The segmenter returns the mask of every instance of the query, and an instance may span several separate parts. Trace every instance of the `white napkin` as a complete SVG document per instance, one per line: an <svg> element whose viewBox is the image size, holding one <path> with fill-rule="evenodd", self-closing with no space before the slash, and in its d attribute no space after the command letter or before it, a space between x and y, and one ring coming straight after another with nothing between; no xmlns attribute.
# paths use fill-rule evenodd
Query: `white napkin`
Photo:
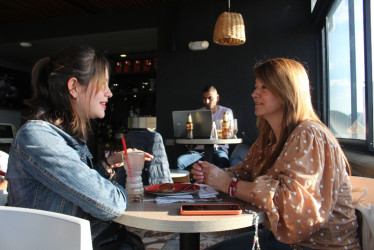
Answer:
<svg viewBox="0 0 374 250"><path fill-rule="evenodd" d="M200 198L216 198L219 193L219 192L214 189L208 185L202 184L200 184L200 189L198 194Z"/></svg>
<svg viewBox="0 0 374 250"><path fill-rule="evenodd" d="M155 199L157 204L163 204L179 202L195 202L192 195L171 195L173 196L168 196L158 197Z"/></svg>

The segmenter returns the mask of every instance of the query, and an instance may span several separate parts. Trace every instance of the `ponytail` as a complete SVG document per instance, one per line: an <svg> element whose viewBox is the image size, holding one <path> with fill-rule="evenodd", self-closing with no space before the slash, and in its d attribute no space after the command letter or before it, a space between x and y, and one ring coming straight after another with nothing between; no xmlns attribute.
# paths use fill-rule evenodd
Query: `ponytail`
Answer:
<svg viewBox="0 0 374 250"><path fill-rule="evenodd" d="M40 107L44 107L48 106L50 98L49 92L49 88L48 79L50 72L50 57L46 57L39 60L34 66L32 70L31 79L31 84L33 92L32 96L29 100L25 100L24 103L29 106L36 110Z"/></svg>

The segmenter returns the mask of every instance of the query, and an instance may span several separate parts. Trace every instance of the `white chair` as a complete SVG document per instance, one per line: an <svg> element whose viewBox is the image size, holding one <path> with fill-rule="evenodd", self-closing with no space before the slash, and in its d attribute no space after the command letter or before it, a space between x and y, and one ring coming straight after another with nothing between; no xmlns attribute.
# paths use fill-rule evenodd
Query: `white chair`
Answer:
<svg viewBox="0 0 374 250"><path fill-rule="evenodd" d="M37 250L49 249L58 250L58 249L65 250L92 250L92 245L90 225L89 221L84 219L62 214L40 210L14 207L0 206L0 248L14 250L22 249Z"/></svg>
<svg viewBox="0 0 374 250"><path fill-rule="evenodd" d="M357 176L350 176L350 180L352 187L353 195L353 203L356 209L356 213L358 220L359 227L358 228L358 235L360 239L362 248L364 250L372 250L374 245L374 178L361 177Z"/></svg>

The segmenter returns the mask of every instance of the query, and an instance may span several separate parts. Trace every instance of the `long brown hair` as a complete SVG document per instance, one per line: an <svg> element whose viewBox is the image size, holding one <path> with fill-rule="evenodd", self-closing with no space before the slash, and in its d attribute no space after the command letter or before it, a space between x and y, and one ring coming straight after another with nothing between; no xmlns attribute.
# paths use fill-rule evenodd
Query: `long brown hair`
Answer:
<svg viewBox="0 0 374 250"><path fill-rule="evenodd" d="M25 101L26 104L33 108L36 112L32 119L45 120L57 126L78 140L86 138L89 128L89 121L84 117L80 117L74 107L73 103L74 101L68 90L68 80L73 77L77 79L79 84L87 87L92 79L98 87L92 89L100 90L105 87L105 70L109 70L109 64L106 58L91 48L86 46L74 46L62 50L54 56L40 59L34 66L32 71L31 80L33 94L31 99Z"/></svg>
<svg viewBox="0 0 374 250"><path fill-rule="evenodd" d="M319 123L327 128L321 121L317 115L312 105L311 99L309 77L304 67L301 63L291 59L281 58L274 58L262 62L258 62L254 67L254 74L256 78L260 79L273 94L278 97L285 108L281 125L280 137L277 143L276 137L269 123L262 117L257 117L257 124L259 131L259 136L257 142L262 149L263 147L261 158L265 159L265 152L269 150L272 145L276 144L274 151L269 158L268 156L260 174L265 174L267 170L272 166L280 154L286 141L298 124L307 120L311 120ZM349 168L348 162L340 148L342 154ZM339 144L334 136L337 146Z"/></svg>

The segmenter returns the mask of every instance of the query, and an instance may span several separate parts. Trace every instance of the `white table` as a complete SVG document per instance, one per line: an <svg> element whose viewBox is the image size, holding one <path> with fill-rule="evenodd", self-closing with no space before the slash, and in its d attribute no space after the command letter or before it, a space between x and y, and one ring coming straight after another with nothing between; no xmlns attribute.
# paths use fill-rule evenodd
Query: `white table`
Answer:
<svg viewBox="0 0 374 250"><path fill-rule="evenodd" d="M174 141L178 144L180 144L191 145L189 144L196 145L204 145L204 160L209 161L207 162L212 162L213 158L213 152L215 143L216 144L220 145L225 144L237 144L242 143L242 139L240 138L236 138L238 139L177 139Z"/></svg>
<svg viewBox="0 0 374 250"><path fill-rule="evenodd" d="M179 210L182 203L158 204L153 201L145 201L147 202L132 203L128 203L128 207L122 216L114 220L117 223L132 227L149 230L168 232L180 233L180 249L184 249L188 250L199 249L200 245L200 233L211 232L225 231L249 227L253 225L253 214L251 214L244 212L240 215L212 215L206 216L202 215L198 216L194 216L180 215ZM265 222L266 217L265 213L253 206L236 199L231 198L226 194L220 194L220 197L224 200L215 203L239 203L242 209L249 209L257 212L259 216L259 223ZM153 195L146 194L147 198L153 197ZM196 202L196 204L203 203L205 202ZM211 202L208 204L215 204Z"/></svg>

